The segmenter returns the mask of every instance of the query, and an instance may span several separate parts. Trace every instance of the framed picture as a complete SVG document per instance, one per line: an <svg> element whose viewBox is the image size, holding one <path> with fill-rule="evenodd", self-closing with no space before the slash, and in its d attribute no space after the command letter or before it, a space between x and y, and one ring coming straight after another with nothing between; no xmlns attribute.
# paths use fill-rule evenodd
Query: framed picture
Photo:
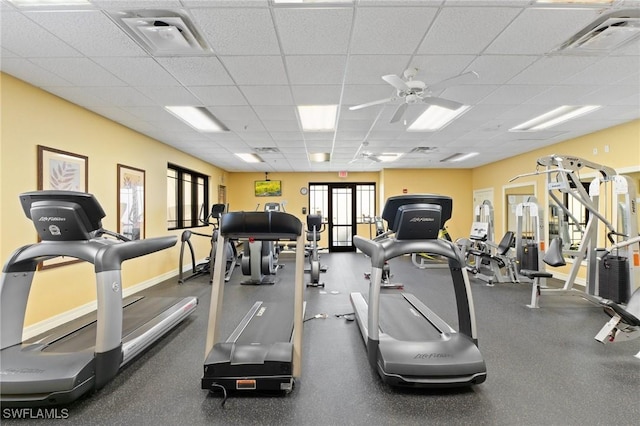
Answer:
<svg viewBox="0 0 640 426"><path fill-rule="evenodd" d="M140 169L119 164L117 165L118 185L117 199L118 209L118 232L131 240L138 240L145 237L145 171Z"/></svg>
<svg viewBox="0 0 640 426"><path fill-rule="evenodd" d="M65 190L83 192L88 192L88 157L81 155L44 146L37 145L38 176L37 177L39 190ZM41 262L40 269L46 269L73 263L80 262L80 260L74 259L70 260L63 257L59 257Z"/></svg>
<svg viewBox="0 0 640 426"><path fill-rule="evenodd" d="M255 197L267 197L282 196L282 185L280 180L261 180L259 181L255 181L254 183Z"/></svg>

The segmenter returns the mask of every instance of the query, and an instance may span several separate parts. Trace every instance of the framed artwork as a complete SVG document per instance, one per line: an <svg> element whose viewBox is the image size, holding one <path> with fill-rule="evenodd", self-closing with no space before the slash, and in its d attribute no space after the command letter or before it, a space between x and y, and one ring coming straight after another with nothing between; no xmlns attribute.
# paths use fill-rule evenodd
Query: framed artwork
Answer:
<svg viewBox="0 0 640 426"><path fill-rule="evenodd" d="M83 192L88 192L88 157L81 155L44 146L38 145L37 159L38 163L38 190L65 190ZM81 262L77 259L70 260L63 257L58 257L41 262L40 269L46 269L73 263Z"/></svg>
<svg viewBox="0 0 640 426"><path fill-rule="evenodd" d="M117 165L118 187L117 197L118 211L118 232L131 240L137 240L145 238L145 171L140 169L119 164Z"/></svg>

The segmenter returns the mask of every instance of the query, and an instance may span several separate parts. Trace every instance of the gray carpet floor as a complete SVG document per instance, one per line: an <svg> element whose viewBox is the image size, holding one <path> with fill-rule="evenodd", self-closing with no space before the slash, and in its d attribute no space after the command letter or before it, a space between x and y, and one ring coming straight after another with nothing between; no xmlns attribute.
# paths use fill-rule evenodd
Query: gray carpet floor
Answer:
<svg viewBox="0 0 640 426"><path fill-rule="evenodd" d="M491 287L472 278L472 287L479 333L479 346L487 365L487 382L471 388L447 390L397 389L384 384L367 362L365 346L356 323L335 315L352 312L348 294L353 291L367 292L369 263L363 255L352 253L323 254L322 262L330 267L321 277L327 287L305 289L306 318L327 313L326 317L305 321L302 376L291 393L285 396L245 394L231 396L223 408L221 395L200 389L210 288L207 277L200 277L179 286L175 279L154 287L147 294L198 295L200 304L195 313L126 368L104 388L66 407L68 418L57 423L92 425L419 425L597 425L602 424L635 425L640 421L640 360L633 356L640 348L640 340L606 345L596 342L593 337L609 318L600 309L579 298L548 296L541 300L541 309L534 310L526 308L530 295L530 284L501 284ZM444 319L455 327L457 322L452 287L447 269L418 270L406 257L391 261L393 281L403 283L405 290L415 294ZM279 300L288 304L293 298L292 278L294 269L288 257L283 255L284 269L278 272L279 282L272 286L239 286L242 276L238 267L225 289L223 333L229 333L255 300ZM14 423L3 415L3 422Z"/></svg>

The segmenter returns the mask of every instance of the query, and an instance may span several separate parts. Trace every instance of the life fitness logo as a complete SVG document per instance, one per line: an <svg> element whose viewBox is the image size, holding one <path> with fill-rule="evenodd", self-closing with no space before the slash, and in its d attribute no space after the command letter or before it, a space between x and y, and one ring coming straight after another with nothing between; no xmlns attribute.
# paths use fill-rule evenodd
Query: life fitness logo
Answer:
<svg viewBox="0 0 640 426"><path fill-rule="evenodd" d="M434 222L435 220L434 218L430 217L412 217L409 222L415 222L413 223L420 222L418 223L425 222Z"/></svg>
<svg viewBox="0 0 640 426"><path fill-rule="evenodd" d="M43 216L38 219L39 222L65 222L67 219L64 217L57 217ZM61 235L61 231L59 227L55 224L51 224L48 228L51 235L55 236L59 236Z"/></svg>

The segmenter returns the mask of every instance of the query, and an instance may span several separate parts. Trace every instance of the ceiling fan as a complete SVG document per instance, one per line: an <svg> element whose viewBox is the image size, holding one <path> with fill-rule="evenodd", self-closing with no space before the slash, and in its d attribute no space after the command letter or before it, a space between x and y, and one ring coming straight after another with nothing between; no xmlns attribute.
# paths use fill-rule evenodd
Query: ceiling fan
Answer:
<svg viewBox="0 0 640 426"><path fill-rule="evenodd" d="M409 68L403 72L404 79L397 75L385 75L381 78L394 87L397 91L395 96L366 103L350 107L349 110L356 110L368 107L392 102L398 99L402 99L402 103L396 109L390 121L392 123L399 121L402 117L410 104L419 104L436 105L447 109L456 110L464 104L452 100L431 96L432 93L437 92L454 85L466 83L474 80L478 78L478 74L473 71L467 72L431 85L428 85L423 82L414 79L418 72L418 68Z"/></svg>

